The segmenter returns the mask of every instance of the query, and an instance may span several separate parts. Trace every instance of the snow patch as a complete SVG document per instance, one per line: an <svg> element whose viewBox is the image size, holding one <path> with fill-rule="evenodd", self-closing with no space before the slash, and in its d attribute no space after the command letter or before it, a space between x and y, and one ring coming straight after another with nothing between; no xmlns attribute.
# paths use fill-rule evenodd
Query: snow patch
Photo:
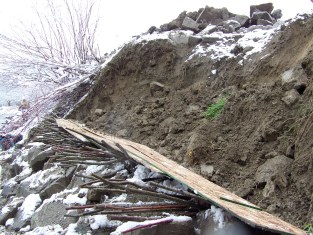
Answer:
<svg viewBox="0 0 313 235"><path fill-rule="evenodd" d="M64 234L63 231L62 227L59 225L51 225L43 227L38 227L33 230L29 232L26 232L25 235L59 235Z"/></svg>
<svg viewBox="0 0 313 235"><path fill-rule="evenodd" d="M111 235L119 235L123 233L123 232L133 228L135 228L139 226L152 224L153 223L157 223L171 219L173 220L172 223L178 223L187 222L191 220L192 220L192 218L187 216L170 216L165 218L154 220L149 220L141 222L137 222L129 221L117 227L115 231L110 234Z"/></svg>
<svg viewBox="0 0 313 235"><path fill-rule="evenodd" d="M107 217L106 215L93 215L95 216L90 216L89 219L90 227L92 230L96 230L98 229L107 227L110 223L110 222Z"/></svg>
<svg viewBox="0 0 313 235"><path fill-rule="evenodd" d="M69 194L63 201L64 204L73 205L71 204L82 205L86 205L87 201L87 195L88 189L80 189L80 191L76 194ZM84 195L83 197L79 196L83 194Z"/></svg>
<svg viewBox="0 0 313 235"><path fill-rule="evenodd" d="M141 180L147 178L148 178L151 171L151 170L147 168L142 165L137 165L133 177L131 179L127 179L127 181L135 183L141 186L145 186L147 184Z"/></svg>
<svg viewBox="0 0 313 235"><path fill-rule="evenodd" d="M8 227L12 226L14 222L14 218L11 218L7 220L5 224L6 227Z"/></svg>
<svg viewBox="0 0 313 235"><path fill-rule="evenodd" d="M205 211L205 219L206 219L210 216L212 216L214 222L217 223L218 228L220 229L224 227L225 225L225 215L222 209L214 206L213 205L210 207L212 208Z"/></svg>
<svg viewBox="0 0 313 235"><path fill-rule="evenodd" d="M33 174L27 178L22 181L21 183L27 183L31 189L37 188L42 185L46 184L48 182L56 179L63 176L64 175L64 171L63 169L58 167L59 166L55 166L43 171L41 170Z"/></svg>
<svg viewBox="0 0 313 235"><path fill-rule="evenodd" d="M189 188L185 185L175 180L165 180L162 182L162 186L163 185L170 188L178 190L187 191L188 189ZM173 194L174 195L178 193L176 193L162 188L158 188L157 191L160 192L161 192L169 194Z"/></svg>
<svg viewBox="0 0 313 235"><path fill-rule="evenodd" d="M76 232L77 224L75 223L73 223L69 225L67 229L67 233L66 231L65 235L81 235L80 233Z"/></svg>
<svg viewBox="0 0 313 235"><path fill-rule="evenodd" d="M23 219L23 220L27 220L28 219L32 216L36 209L41 203L42 201L39 195L40 194L29 194L25 199L23 203L19 209L19 211L22 211Z"/></svg>

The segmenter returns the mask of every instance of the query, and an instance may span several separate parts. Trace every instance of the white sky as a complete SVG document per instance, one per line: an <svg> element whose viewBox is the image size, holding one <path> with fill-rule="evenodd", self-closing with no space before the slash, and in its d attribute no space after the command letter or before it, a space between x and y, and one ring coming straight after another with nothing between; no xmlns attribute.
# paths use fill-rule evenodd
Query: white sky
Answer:
<svg viewBox="0 0 313 235"><path fill-rule="evenodd" d="M101 0L99 12L101 19L101 24L99 30L99 36L101 40L99 43L101 48L108 50L117 46L128 40L133 36L147 31L151 25L159 26L170 21L178 16L183 10L191 11L195 11L206 5L218 8L227 7L229 11L238 14L242 14L249 15L249 6L255 4L265 3L270 1L254 0L218 0L220 1L212 0L148 0ZM16 27L15 26L19 19L26 25L34 15L32 9L34 0L0 0L0 32L6 32ZM272 0L275 9L282 9L284 20L293 17L298 13L310 12L313 7L313 3L309 0L299 0L295 1L287 0Z"/></svg>

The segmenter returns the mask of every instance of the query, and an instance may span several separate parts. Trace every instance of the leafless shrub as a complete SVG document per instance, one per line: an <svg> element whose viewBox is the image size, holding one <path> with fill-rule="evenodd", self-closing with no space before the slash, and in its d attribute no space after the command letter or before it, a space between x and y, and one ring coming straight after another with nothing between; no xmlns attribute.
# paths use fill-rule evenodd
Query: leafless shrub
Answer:
<svg viewBox="0 0 313 235"><path fill-rule="evenodd" d="M3 72L3 76L16 78L20 76L41 81L52 81L56 83L63 84L77 78L91 74L99 69L100 54L97 46L95 40L99 19L96 12L98 4L95 0L64 0L60 1L46 0L46 11L34 7L37 20L35 25L21 25L21 28L15 29L11 36L0 34L0 44L3 48L0 52L0 65Z"/></svg>

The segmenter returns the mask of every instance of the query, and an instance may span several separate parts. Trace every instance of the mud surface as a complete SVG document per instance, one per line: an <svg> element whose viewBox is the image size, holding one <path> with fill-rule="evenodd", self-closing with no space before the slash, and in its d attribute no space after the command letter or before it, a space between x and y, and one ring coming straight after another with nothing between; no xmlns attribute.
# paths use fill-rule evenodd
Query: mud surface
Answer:
<svg viewBox="0 0 313 235"><path fill-rule="evenodd" d="M97 77L89 95L69 116L82 121L92 128L144 144L200 174L217 184L222 186L289 222L300 227L313 220L313 181L313 159L312 155L313 135L313 86L312 81L313 69L313 18L309 18L293 22L282 29L262 52L254 55L242 65L238 63L242 58L238 57L216 61L206 57L194 57L186 62L193 47L172 45L168 40L157 40L126 46L102 71ZM221 97L226 97L227 101L221 115L212 120L204 118L203 114L209 105Z"/></svg>

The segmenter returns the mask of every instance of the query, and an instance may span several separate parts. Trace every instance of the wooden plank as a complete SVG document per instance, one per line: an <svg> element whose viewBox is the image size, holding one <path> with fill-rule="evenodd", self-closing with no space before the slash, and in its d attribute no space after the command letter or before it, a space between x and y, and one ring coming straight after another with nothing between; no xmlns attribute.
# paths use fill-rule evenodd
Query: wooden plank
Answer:
<svg viewBox="0 0 313 235"><path fill-rule="evenodd" d="M214 205L222 208L234 216L251 226L278 233L303 235L307 234L302 230L264 211L248 201L243 199L223 188L213 183L199 175L185 168L146 146L123 139L112 136L97 133L72 121L61 119L57 119L58 126L70 131L71 129L75 134L79 133L100 142L104 141L113 146L117 143L123 147L134 160L155 171L163 173L183 183Z"/></svg>

